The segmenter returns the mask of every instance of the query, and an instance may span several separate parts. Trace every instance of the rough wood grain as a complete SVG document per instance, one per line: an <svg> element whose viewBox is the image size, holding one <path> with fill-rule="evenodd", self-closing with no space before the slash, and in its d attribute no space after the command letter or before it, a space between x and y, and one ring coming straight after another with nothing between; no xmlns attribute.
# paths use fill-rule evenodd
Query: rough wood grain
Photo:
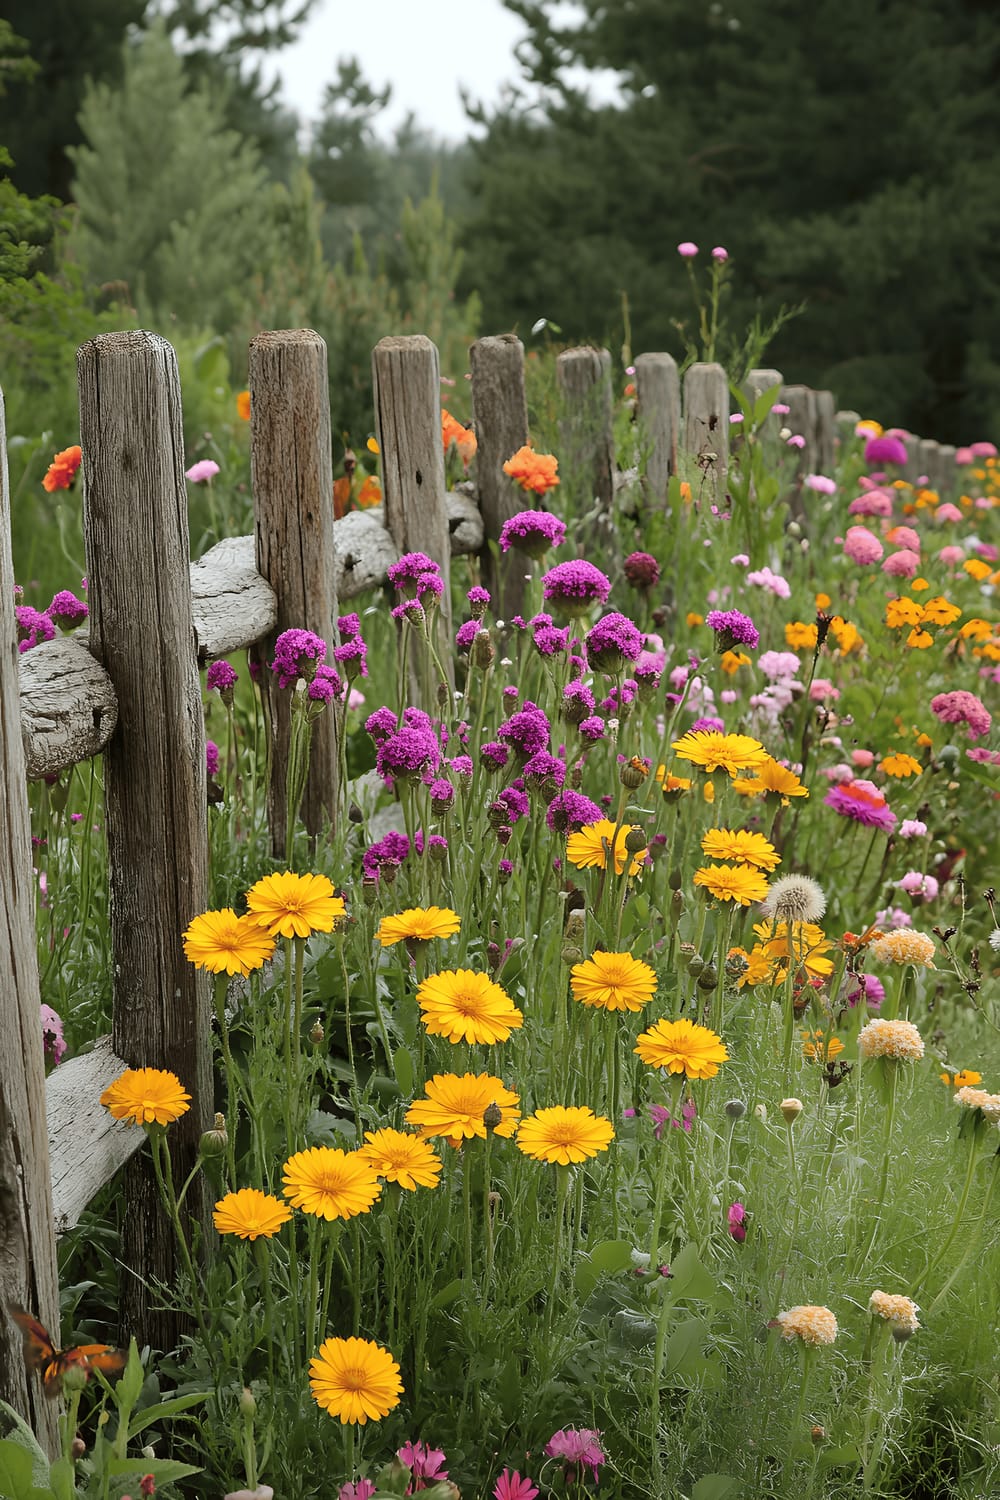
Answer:
<svg viewBox="0 0 1000 1500"><path fill-rule="evenodd" d="M145 1143L145 1132L131 1125L114 1120L107 1109L99 1103L100 1095L122 1072L127 1065L115 1054L110 1036L99 1039L91 1051L66 1061L49 1074L45 1087L54 1223L57 1236L74 1226L93 1197Z"/></svg>
<svg viewBox="0 0 1000 1500"><path fill-rule="evenodd" d="M273 587L257 572L254 537L222 539L190 567L193 618L199 659L202 663L250 645L273 631L277 618L277 600Z"/></svg>
<svg viewBox="0 0 1000 1500"><path fill-rule="evenodd" d="M249 352L249 386L251 393L251 465L254 502L257 570L268 582L277 596L277 617L272 631L257 646L258 659L271 662L275 637L291 628L305 628L329 642L331 663L338 609L333 508L333 481L326 344L313 330L267 331L252 339ZM301 818L312 837L327 831L336 821L339 766L336 715L327 711L313 724L308 777L301 805ZM267 672L262 675L271 737L272 775L267 799L273 852L283 858L286 845L285 777L289 750L291 693Z"/></svg>
<svg viewBox="0 0 1000 1500"><path fill-rule="evenodd" d="M692 489L697 498L706 503L721 503L724 497L728 462L729 422L729 391L727 374L721 364L695 362L685 372L683 395L684 407L684 450L700 469L700 479L691 478Z"/></svg>
<svg viewBox="0 0 1000 1500"><path fill-rule="evenodd" d="M942 475L941 448L939 443L934 440L922 440L919 446L918 453L918 461L919 475L926 475L927 486L932 489L940 490Z"/></svg>
<svg viewBox="0 0 1000 1500"><path fill-rule="evenodd" d="M0 392L0 1309L13 1302L32 1309L50 1326L58 1326L58 1285L44 1098L44 1069L34 912L35 901L24 756L19 726L18 658L10 536L10 502L7 473L4 403ZM0 1397L25 1417L50 1453L58 1451L57 1404L44 1399L39 1382L26 1373L19 1331L5 1315L0 1317Z"/></svg>
<svg viewBox="0 0 1000 1500"><path fill-rule="evenodd" d="M614 516L614 469L613 402L610 353L604 349L581 347L563 351L556 359L556 377L560 400L560 433L559 460L563 494L583 515L576 542L584 554L601 558L600 567L614 579L621 574L621 552Z"/></svg>
<svg viewBox="0 0 1000 1500"><path fill-rule="evenodd" d="M793 384L784 386L782 401L789 406L789 412L785 420L786 425L794 435L801 435L805 440L805 445L799 450L796 465L796 473L800 475L816 472L817 462L816 421L816 407L815 392L807 386Z"/></svg>
<svg viewBox="0 0 1000 1500"><path fill-rule="evenodd" d="M920 450L921 440L917 435L907 434L903 440L906 448L907 458L902 468L901 477L914 485L920 472Z"/></svg>
<svg viewBox="0 0 1000 1500"><path fill-rule="evenodd" d="M104 752L110 912L114 971L113 1046L128 1067L154 1066L174 1071L192 1097L191 1108L170 1131L174 1170L184 1179L196 1160L199 1139L212 1113L208 982L184 957L180 934L208 906L205 741L191 602L188 526L179 377L173 348L157 335L138 331L101 336L83 345L78 355L86 553L89 579L90 649L111 678L118 701L119 722ZM154 1308L147 1288L153 1279L174 1282L177 1265L174 1239L160 1205L147 1154L126 1168L123 1261L133 1273L122 1276L124 1329L162 1349L175 1346L183 1320ZM189 1211L205 1218L204 1194L198 1186Z"/></svg>
<svg viewBox="0 0 1000 1500"><path fill-rule="evenodd" d="M524 348L516 335L508 334L476 340L470 347L473 415L478 445L475 472L486 543L498 541L504 522L531 505L517 484L503 472L503 464L528 441L528 423L524 371ZM492 594L494 614L503 620L522 612L525 594L525 560L514 551L499 555L487 545L482 556L483 581Z"/></svg>
<svg viewBox="0 0 1000 1500"><path fill-rule="evenodd" d="M118 707L112 681L81 640L69 635L44 642L19 656L20 712L27 775L30 780L40 778L98 754L103 749L117 725Z"/></svg>
<svg viewBox="0 0 1000 1500"><path fill-rule="evenodd" d="M818 390L814 393L815 402L816 472L831 478L836 459L836 405L834 394L827 390Z"/></svg>
<svg viewBox="0 0 1000 1500"><path fill-rule="evenodd" d="M372 358L376 431L382 459L382 477L386 525L400 553L421 551L436 561L447 584L434 616L438 656L450 674L452 657L450 592L448 585L451 551L445 489L444 459L441 438L439 350L425 335L385 337L375 347ZM414 690L419 692L426 710L433 711L436 701L436 682L430 683L430 673L421 671L413 680ZM416 669L419 664L411 652L411 662Z"/></svg>
<svg viewBox="0 0 1000 1500"><path fill-rule="evenodd" d="M950 444L940 444L941 479L940 492L942 500L950 498L956 487L956 465L955 461L957 450L955 446Z"/></svg>
<svg viewBox="0 0 1000 1500"><path fill-rule="evenodd" d="M677 454L680 435L680 381L677 363L667 352L651 352L639 355L635 361L636 397L636 414L646 443L649 447L645 477L645 484L649 499L655 506L665 505L667 487L670 477L677 471Z"/></svg>

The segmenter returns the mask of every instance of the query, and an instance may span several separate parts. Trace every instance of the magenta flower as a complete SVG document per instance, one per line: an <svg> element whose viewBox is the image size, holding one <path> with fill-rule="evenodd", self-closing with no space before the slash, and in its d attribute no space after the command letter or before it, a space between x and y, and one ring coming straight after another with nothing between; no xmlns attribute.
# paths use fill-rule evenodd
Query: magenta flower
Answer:
<svg viewBox="0 0 1000 1500"><path fill-rule="evenodd" d="M575 617L585 615L593 604L606 602L611 590L611 584L607 576L592 564L582 559L560 563L542 576L543 597L551 602L564 616Z"/></svg>
<svg viewBox="0 0 1000 1500"><path fill-rule="evenodd" d="M727 1216L729 1232L733 1239L739 1243L743 1243L746 1238L746 1213L743 1204L738 1201L730 1205Z"/></svg>
<svg viewBox="0 0 1000 1500"><path fill-rule="evenodd" d="M880 436L869 438L865 445L864 454L865 463L872 467L878 468L887 463L901 466L906 464L908 455L905 444L900 437L887 433Z"/></svg>
<svg viewBox="0 0 1000 1500"><path fill-rule="evenodd" d="M942 723L954 724L966 723L969 738L981 738L990 732L992 720L990 712L976 695L965 690L958 690L947 693L937 694L930 702L930 709Z"/></svg>
<svg viewBox="0 0 1000 1500"><path fill-rule="evenodd" d="M803 485L815 492L830 495L835 494L837 489L836 480L820 474L807 474L803 480Z"/></svg>
<svg viewBox="0 0 1000 1500"><path fill-rule="evenodd" d="M227 692L231 694L238 680L238 675L230 663L224 659L218 659L209 664L206 676L206 686L208 691L216 690L221 694Z"/></svg>
<svg viewBox="0 0 1000 1500"><path fill-rule="evenodd" d="M443 1466L445 1462L444 1451L431 1448L419 1441L417 1443L407 1442L398 1449L396 1454L397 1458L411 1470L414 1482L407 1489L406 1494L412 1494L429 1488L428 1480L432 1483L449 1478L447 1471Z"/></svg>
<svg viewBox="0 0 1000 1500"><path fill-rule="evenodd" d="M439 745L433 734L421 729L409 727L405 724L379 746L376 759L376 769L381 777L395 781L412 782L418 781L426 770L435 771L440 761Z"/></svg>
<svg viewBox="0 0 1000 1500"><path fill-rule="evenodd" d="M337 1500L369 1500L376 1492L376 1485L366 1477L362 1477L355 1481L345 1483L339 1490Z"/></svg>
<svg viewBox="0 0 1000 1500"><path fill-rule="evenodd" d="M59 1065L66 1050L66 1044L63 1032L63 1024L57 1012L47 1004L40 1004L40 1017L45 1055L51 1058L54 1065Z"/></svg>
<svg viewBox="0 0 1000 1500"><path fill-rule="evenodd" d="M527 699L522 708L502 723L497 731L497 739L508 744L522 763L548 747L551 732L547 715L535 704Z"/></svg>
<svg viewBox="0 0 1000 1500"><path fill-rule="evenodd" d="M213 777L217 775L220 763L220 754L218 745L213 740L207 740L205 748L206 758L206 769L209 777Z"/></svg>
<svg viewBox="0 0 1000 1500"><path fill-rule="evenodd" d="M557 833L576 832L588 824L600 821L603 816L601 808L587 796L570 788L563 788L549 805L546 817L546 823L551 830Z"/></svg>
<svg viewBox="0 0 1000 1500"><path fill-rule="evenodd" d="M506 1467L497 1480L493 1490L494 1500L535 1500L539 1493L537 1488L528 1477L522 1476L516 1471L511 1471Z"/></svg>
<svg viewBox="0 0 1000 1500"><path fill-rule="evenodd" d="M728 260L729 256L727 249L721 246L717 246L712 249L711 254L713 260L719 263L724 263Z"/></svg>
<svg viewBox="0 0 1000 1500"><path fill-rule="evenodd" d="M876 828L887 833L892 832L896 825L897 819L884 798L873 783L861 779L831 787L822 801L841 815L865 826Z"/></svg>
<svg viewBox="0 0 1000 1500"><path fill-rule="evenodd" d="M686 241L677 245L677 252L682 258L690 260L697 256L699 252L698 247L694 242Z"/></svg>
<svg viewBox="0 0 1000 1500"><path fill-rule="evenodd" d="M560 518L548 512L537 510L524 510L504 522L499 538L501 550L505 553L513 547L535 559L543 557L550 547L560 546L566 536L566 525Z"/></svg>
<svg viewBox="0 0 1000 1500"><path fill-rule="evenodd" d="M602 617L593 627L586 637L585 646L588 661L592 668L610 676L616 676L622 671L626 662L635 662L642 651L643 636L633 622L621 614L613 612Z"/></svg>
<svg viewBox="0 0 1000 1500"><path fill-rule="evenodd" d="M15 606L15 616L18 633L18 651L22 654L43 642L53 640L56 634L56 627L49 615L26 605Z"/></svg>
<svg viewBox="0 0 1000 1500"><path fill-rule="evenodd" d="M623 566L625 579L632 586L639 589L653 588L660 580L660 567L655 557L646 552L635 551L626 558Z"/></svg>
<svg viewBox="0 0 1000 1500"><path fill-rule="evenodd" d="M395 831L391 831L380 840L368 847L361 858L364 875L370 879L378 879L384 874L391 879L409 853L410 843L406 835Z"/></svg>
<svg viewBox="0 0 1000 1500"><path fill-rule="evenodd" d="M847 994L847 1004L854 1008L863 997L869 1009L879 1009L885 997L885 991L884 986L877 976L868 973L848 976L851 988Z"/></svg>
<svg viewBox="0 0 1000 1500"><path fill-rule="evenodd" d="M547 1443L544 1450L546 1456L560 1458L565 1461L565 1476L567 1483L575 1483L580 1470L590 1470L595 1484L599 1481L599 1466L606 1462L606 1456L600 1444L601 1433L597 1430L568 1428L557 1431Z"/></svg>
<svg viewBox="0 0 1000 1500"><path fill-rule="evenodd" d="M314 702L325 704L342 696L344 689L344 685L339 675L334 668L321 664L316 669L316 675L307 687L307 697Z"/></svg>
<svg viewBox="0 0 1000 1500"><path fill-rule="evenodd" d="M754 649L759 644L759 633L750 617L737 610L710 610L705 617L705 623L715 632L717 647L722 652L732 649L738 645L747 645Z"/></svg>
<svg viewBox="0 0 1000 1500"><path fill-rule="evenodd" d="M292 628L279 635L275 643L275 655L270 667L278 676L279 686L283 688L292 687L299 677L309 682L315 674L317 664L324 660L327 650L327 644L321 637L305 629Z"/></svg>
<svg viewBox="0 0 1000 1500"><path fill-rule="evenodd" d="M89 614L88 606L68 590L61 590L55 594L46 614L62 628L68 630L80 624Z"/></svg>
<svg viewBox="0 0 1000 1500"><path fill-rule="evenodd" d="M185 471L185 477L192 482L197 483L209 481L220 471L219 465L210 458L198 461Z"/></svg>

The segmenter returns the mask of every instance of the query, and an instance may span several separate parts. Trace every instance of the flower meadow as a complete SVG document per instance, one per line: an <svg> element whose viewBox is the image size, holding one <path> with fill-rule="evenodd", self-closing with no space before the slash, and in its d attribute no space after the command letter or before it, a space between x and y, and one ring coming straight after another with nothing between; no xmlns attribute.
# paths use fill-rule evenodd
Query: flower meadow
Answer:
<svg viewBox="0 0 1000 1500"><path fill-rule="evenodd" d="M428 1498L982 1496L996 1480L1000 1443L996 1348L1000 928L995 917L1000 615L996 606L1000 461L988 442L965 449L941 492L901 478L902 436L871 421L842 425L834 472L804 476L776 391L741 405L725 477L683 455L663 504L643 489L644 437L627 389L618 407L620 557L583 548L591 494L560 466L556 419L539 377L532 406L533 442L504 465L525 500L498 544L523 564L525 605L507 620L472 559L455 559L448 579L428 556L408 553L325 641L300 628L281 636L267 662L212 662L205 680L213 905L176 938L214 987L216 1116L191 1180L173 1181L170 1128L190 1108L189 1081L153 1067L129 1070L101 1096L111 1115L145 1132L183 1269L157 1296L190 1315L181 1348L148 1353L149 1372L191 1405L145 1435L150 1464L164 1454L200 1472L190 1481L162 1469L158 1492L337 1499L425 1492ZM34 792L43 1036L51 1068L108 1029L109 945L103 902L100 766L86 764ZM260 672L293 700L289 804L298 807L317 717L336 715L344 764L338 820L314 841L292 820L284 859L269 856ZM121 1194L112 1186L61 1243L70 1322L114 1329ZM22 650L83 619L81 600L44 610L18 604ZM107 1389L95 1376L75 1398L86 1470ZM442 437L474 480L475 437L449 416ZM450 588L455 632L442 642L437 608ZM56 456L54 486L70 485L72 448ZM186 1211L207 1192L213 1233Z"/></svg>

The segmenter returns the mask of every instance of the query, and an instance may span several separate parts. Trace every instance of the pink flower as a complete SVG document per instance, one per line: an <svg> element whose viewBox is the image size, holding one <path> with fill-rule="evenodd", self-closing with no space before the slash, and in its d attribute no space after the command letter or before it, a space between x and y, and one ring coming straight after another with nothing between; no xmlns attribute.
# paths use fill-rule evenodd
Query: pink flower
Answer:
<svg viewBox="0 0 1000 1500"><path fill-rule="evenodd" d="M790 407L784 403L776 402L771 409L773 414L778 415L788 415L790 411Z"/></svg>
<svg viewBox="0 0 1000 1500"><path fill-rule="evenodd" d="M1000 552L995 545L981 541L977 541L974 546L974 550L979 557L988 562L995 563L1000 559Z"/></svg>
<svg viewBox="0 0 1000 1500"><path fill-rule="evenodd" d="M516 1471L511 1471L506 1467L497 1479L493 1492L496 1500L535 1500L539 1493L537 1488L528 1477L522 1476Z"/></svg>
<svg viewBox="0 0 1000 1500"><path fill-rule="evenodd" d="M919 555L911 550L904 548L889 555L882 564L882 571L891 576L913 578L919 569L920 562Z"/></svg>
<svg viewBox="0 0 1000 1500"><path fill-rule="evenodd" d="M1000 751L991 751L985 747L980 746L965 750L966 756L972 761L985 764L1000 765Z"/></svg>
<svg viewBox="0 0 1000 1500"><path fill-rule="evenodd" d="M742 412L736 412L729 415L729 419L730 425L738 425L744 423L744 416Z"/></svg>
<svg viewBox="0 0 1000 1500"><path fill-rule="evenodd" d="M938 522L944 522L949 523L958 522L963 519L961 510L955 505L949 502L947 502L938 506L935 512L935 517Z"/></svg>
<svg viewBox="0 0 1000 1500"><path fill-rule="evenodd" d="M924 837L927 832L927 824L917 819L907 819L902 821L898 830L899 837L906 839ZM970 755L974 753L970 751Z"/></svg>
<svg viewBox="0 0 1000 1500"><path fill-rule="evenodd" d="M865 769L869 767L873 764L875 757L873 752L864 748L858 748L851 751L852 760L855 766L860 769Z"/></svg>
<svg viewBox="0 0 1000 1500"><path fill-rule="evenodd" d="M883 557L884 551L881 541L864 526L853 526L848 529L843 543L845 555L852 561L864 566L877 562Z"/></svg>
<svg viewBox="0 0 1000 1500"><path fill-rule="evenodd" d="M568 1428L557 1431L546 1445L544 1451L546 1456L564 1458L566 1465L565 1474L568 1484L576 1481L578 1469L591 1469L595 1485L599 1478L599 1466L607 1460L600 1443L601 1433L597 1430Z"/></svg>
<svg viewBox="0 0 1000 1500"><path fill-rule="evenodd" d="M691 259L699 254L698 247L694 242L686 241L677 245L677 252L682 258Z"/></svg>
<svg viewBox="0 0 1000 1500"><path fill-rule="evenodd" d="M765 588L776 597L786 599L790 597L791 590L787 581L780 575L774 573L767 565L746 575L746 582L751 585Z"/></svg>
<svg viewBox="0 0 1000 1500"><path fill-rule="evenodd" d="M786 445L798 449L803 449L805 446L805 439L803 435L793 434L786 441Z"/></svg>
<svg viewBox="0 0 1000 1500"><path fill-rule="evenodd" d="M812 701L822 701L828 699L836 702L841 696L840 691L829 680L817 678L810 684L809 695Z"/></svg>
<svg viewBox="0 0 1000 1500"><path fill-rule="evenodd" d="M733 1239L739 1243L745 1242L746 1236L746 1216L745 1209L742 1203L737 1201L730 1205L727 1216L728 1220L728 1230Z"/></svg>
<svg viewBox="0 0 1000 1500"><path fill-rule="evenodd" d="M376 1493L376 1485L366 1477L361 1477L357 1481L345 1483L338 1492L338 1500L369 1500L372 1495ZM226 1497L226 1500L236 1500L236 1497Z"/></svg>
<svg viewBox="0 0 1000 1500"><path fill-rule="evenodd" d="M901 889L913 897L918 897L931 902L937 897L939 890L939 881L933 876L924 874L918 871L908 871L896 884L897 888Z"/></svg>
<svg viewBox="0 0 1000 1500"><path fill-rule="evenodd" d="M832 495L836 493L837 486L835 480L820 474L809 474L804 477L803 483L805 487L822 494Z"/></svg>
<svg viewBox="0 0 1000 1500"><path fill-rule="evenodd" d="M224 1496L224 1500L273 1500L274 1493L273 1488L265 1484L261 1484L252 1490L244 1488L233 1492L229 1492ZM339 1500L366 1500L375 1492L375 1487L369 1480L361 1480L358 1484L371 1486L366 1489L357 1488L353 1485L344 1485L339 1494ZM121 1499L126 1500L126 1496Z"/></svg>
<svg viewBox="0 0 1000 1500"><path fill-rule="evenodd" d="M893 505L892 497L884 491L876 487L868 490L852 500L848 508L848 515L857 515L887 517L891 516Z"/></svg>
<svg viewBox="0 0 1000 1500"><path fill-rule="evenodd" d="M418 1441L417 1443L407 1442L397 1450L396 1457L412 1471L413 1483L406 1491L408 1495L421 1491L429 1487L425 1481L437 1482L448 1478L447 1470L443 1467L445 1460L445 1452L430 1447Z"/></svg>
<svg viewBox="0 0 1000 1500"><path fill-rule="evenodd" d="M963 563L965 559L965 555L964 551L960 546L954 545L947 545L939 550L937 555L939 561L948 565L955 565Z"/></svg>
<svg viewBox="0 0 1000 1500"><path fill-rule="evenodd" d="M185 477L192 482L198 483L210 480L220 471L219 466L214 460L204 459L197 462L185 471Z"/></svg>
<svg viewBox="0 0 1000 1500"><path fill-rule="evenodd" d="M972 444L970 451L975 458L981 458L998 457L998 452L997 448L993 443L986 441L981 441ZM718 251L712 251L713 255L717 255Z"/></svg>
<svg viewBox="0 0 1000 1500"><path fill-rule="evenodd" d="M864 456L865 462L870 466L879 466L889 463L901 466L907 462L907 449L901 438L891 433L886 433L881 436L869 438L865 445Z"/></svg>
<svg viewBox="0 0 1000 1500"><path fill-rule="evenodd" d="M731 557L730 561L732 565L747 567L750 561L749 556L745 554L739 553Z"/></svg>
<svg viewBox="0 0 1000 1500"><path fill-rule="evenodd" d="M54 1065L59 1065L66 1050L61 1018L56 1011L43 1002L40 1007L40 1016L45 1055L51 1056Z"/></svg>
<svg viewBox="0 0 1000 1500"><path fill-rule="evenodd" d="M886 540L896 547L908 549L920 553L921 540L918 534L913 528L903 525L896 525L886 535Z"/></svg>
<svg viewBox="0 0 1000 1500"><path fill-rule="evenodd" d="M990 732L992 720L990 712L976 695L963 689L936 695L930 702L931 710L941 722L952 724L966 723L969 738L981 738Z"/></svg>
<svg viewBox="0 0 1000 1500"><path fill-rule="evenodd" d="M797 655L792 652L766 651L758 658L758 666L767 678L772 681L793 677L797 674L800 664Z"/></svg>
<svg viewBox="0 0 1000 1500"><path fill-rule="evenodd" d="M959 447L955 454L955 462L957 466L965 466L971 464L974 460L975 456L971 447Z"/></svg>
<svg viewBox="0 0 1000 1500"><path fill-rule="evenodd" d="M728 251L723 246L717 246L712 249L711 253L712 259L719 263L723 263L727 261L729 257ZM996 450L994 449L994 455Z"/></svg>

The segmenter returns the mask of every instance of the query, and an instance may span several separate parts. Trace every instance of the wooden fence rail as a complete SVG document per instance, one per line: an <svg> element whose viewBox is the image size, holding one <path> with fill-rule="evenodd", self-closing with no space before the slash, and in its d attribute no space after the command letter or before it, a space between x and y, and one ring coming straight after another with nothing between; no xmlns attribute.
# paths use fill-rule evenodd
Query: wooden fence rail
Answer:
<svg viewBox="0 0 1000 1500"><path fill-rule="evenodd" d="M382 585L403 550L427 551L446 573L455 555L479 554L498 614L510 616L523 596L522 568L497 564L495 545L505 518L532 505L501 472L504 459L527 439L523 347L514 336L479 340L470 353L478 445L477 482L446 493L440 438L437 350L423 337L384 339L372 355L386 506L333 519L325 347L316 333L296 330L259 335L251 351L254 536L224 540L189 564L179 383L173 351L163 339L141 332L105 336L84 346L79 355L84 504L91 614L87 630L16 654L4 448L0 441L0 882L6 921L0 928L0 1300L28 1303L50 1320L56 1315L55 1235L73 1225L96 1192L124 1167L129 1204L124 1251L127 1326L158 1347L170 1347L178 1328L146 1305L148 1277L173 1277L173 1245L160 1222L137 1131L113 1122L97 1102L101 1090L127 1065L168 1067L182 1076L194 1100L184 1128L170 1135L182 1171L211 1112L210 1021L204 982L183 957L179 933L207 903L203 716L197 669L210 660L245 647L267 660L276 631L298 624L333 640L337 608ZM113 1034L43 1079L26 778L50 775L99 753L105 755L106 817L113 953ZM729 460L729 386L720 365L693 365L681 380L670 355L651 353L636 360L637 409L648 450L646 494L660 504L673 474L702 472L713 496L722 494ZM592 539L612 566L617 543L611 515L614 494L610 362L606 351L574 350L559 356L566 471L577 482ZM805 437L798 474L832 466L838 437L852 432L856 414L836 412L831 394L783 384L780 371L759 369L747 379L751 397L780 385L790 428ZM51 1441L51 1407L33 1405L15 1339L0 1318L0 1391ZM316 834L336 809L337 758L331 737L305 811L306 826ZM913 470L947 484L955 450L915 439ZM281 699L270 709L277 782L282 784ZM280 794L269 810L275 849L284 844ZM440 616L445 660L451 660L448 590Z"/></svg>

